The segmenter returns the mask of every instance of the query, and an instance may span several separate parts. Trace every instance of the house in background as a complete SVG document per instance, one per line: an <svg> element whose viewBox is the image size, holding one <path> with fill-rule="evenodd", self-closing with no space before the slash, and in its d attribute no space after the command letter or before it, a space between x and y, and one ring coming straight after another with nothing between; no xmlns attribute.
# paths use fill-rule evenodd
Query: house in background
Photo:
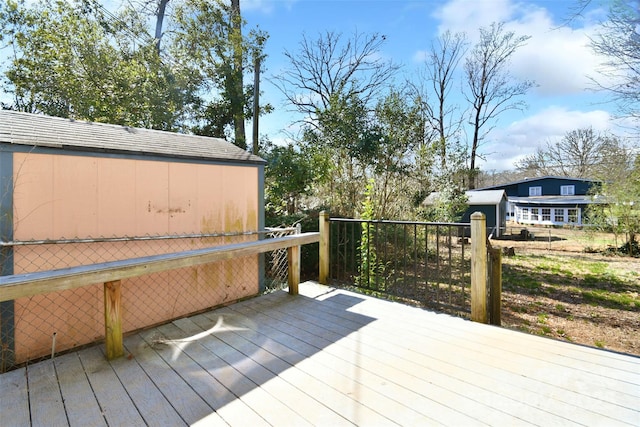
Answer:
<svg viewBox="0 0 640 427"><path fill-rule="evenodd" d="M464 223L470 222L470 216L475 212L480 212L484 214L486 218L487 234L496 237L500 237L506 226L506 219L507 197L505 191L501 189L477 191L466 191L467 201L468 207L464 212L460 221ZM437 191L429 195L423 203L426 207L434 204L438 196Z"/></svg>
<svg viewBox="0 0 640 427"><path fill-rule="evenodd" d="M553 225L557 226L570 225L579 226L584 225L585 211L592 204L602 203L590 196L590 189L601 182L589 179L552 176L542 177L526 179L510 183L482 188L476 191L486 191L505 190L508 201L506 211L507 219L520 224L543 225Z"/></svg>

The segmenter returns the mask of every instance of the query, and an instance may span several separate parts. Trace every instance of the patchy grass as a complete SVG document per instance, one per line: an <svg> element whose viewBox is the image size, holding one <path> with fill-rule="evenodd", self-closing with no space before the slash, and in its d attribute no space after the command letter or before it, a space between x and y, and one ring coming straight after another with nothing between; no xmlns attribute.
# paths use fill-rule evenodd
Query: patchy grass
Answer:
<svg viewBox="0 0 640 427"><path fill-rule="evenodd" d="M621 352L640 355L640 274L640 263L637 258L609 257L598 254L585 253L581 242L594 243L576 230L566 234L551 243L562 242L563 246L560 250L551 249L536 242L523 242L499 241L493 246L516 246L516 257L503 257L503 326L535 334ZM600 241L610 241L602 237Z"/></svg>

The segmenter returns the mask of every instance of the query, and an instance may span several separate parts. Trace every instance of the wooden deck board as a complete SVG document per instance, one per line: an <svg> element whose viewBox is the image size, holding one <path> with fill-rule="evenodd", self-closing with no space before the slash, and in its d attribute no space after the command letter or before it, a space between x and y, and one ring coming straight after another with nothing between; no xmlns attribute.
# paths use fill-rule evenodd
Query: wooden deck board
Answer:
<svg viewBox="0 0 640 427"><path fill-rule="evenodd" d="M196 344L183 347L184 352L195 361L223 386L227 388L231 393L227 393L228 400L239 399L256 413L261 415L270 425L295 426L311 425L282 401L278 399L287 395L271 394L267 389L260 386L246 377L242 373L213 354L197 342ZM173 328L174 332L166 331L167 334L194 335L209 329L202 330L189 319L181 319L170 325L166 325L166 328ZM231 425L246 425L246 418L241 411L232 410L231 406L225 404L219 410L224 419Z"/></svg>
<svg viewBox="0 0 640 427"><path fill-rule="evenodd" d="M476 324L465 325L465 321L460 325L451 325L446 333L438 325L419 328L415 328L416 334L429 340L435 338L438 346L443 346L449 349L445 353L446 357L457 356L461 351L455 351L456 347L463 351L472 351L478 356L470 361L476 363L483 369L490 366L513 373L518 385L524 369L524 377L532 379L536 389L547 386L558 389L564 394L569 393L573 404L589 409L597 402L605 407L612 407L612 414L625 408L632 409L634 414L638 395L640 381L635 374L640 367L638 358L627 357L627 362L622 369L616 369L615 359L620 355L614 353L561 343L556 341ZM581 350L587 353L600 352L600 358L610 355L614 356L613 366L603 373L604 365L599 364L597 370L590 361L574 360L569 363L562 358L559 364L555 352L566 347L571 351ZM528 354L528 343L547 345L549 352L548 360L541 354ZM513 337L513 344L498 344L490 338L494 334L505 334ZM380 338L391 336L392 327L380 332ZM418 350L431 358L430 352L425 352L423 346ZM462 356L462 361L465 365L470 362L467 357ZM628 365L636 365L635 373ZM475 332L481 328L481 333ZM598 383L598 387L591 386ZM394 349L398 347L389 346Z"/></svg>
<svg viewBox="0 0 640 427"><path fill-rule="evenodd" d="M111 365L107 363L103 353L98 347L92 347L78 352L79 357L85 370L86 375L91 385L95 397L104 415L108 425L117 425L144 426L145 422L139 413L134 402L130 398L119 379L116 375Z"/></svg>
<svg viewBox="0 0 640 427"><path fill-rule="evenodd" d="M640 358L566 343L479 324L394 303L308 283L300 285L300 296L277 292L127 336L125 343L128 356L107 363L100 347L85 349L0 375L0 426L44 425L262 425L285 426L322 425L564 425L640 426Z"/></svg>
<svg viewBox="0 0 640 427"><path fill-rule="evenodd" d="M30 421L29 402L27 388L26 368L20 368L0 375L0 426L17 425L29 425Z"/></svg>
<svg viewBox="0 0 640 427"><path fill-rule="evenodd" d="M247 425L261 426L267 424L263 418L243 399L244 395L257 385L246 384L241 378L236 377L234 383L228 388L213 375L212 368L206 359L211 357L210 353L201 353L199 358L193 357L198 355L197 350L199 346L198 342L193 340L191 332L186 334L176 326L169 324L156 329L167 339L169 352L164 352L163 357L167 362L172 364L177 371L206 402L228 423L232 425L239 425L243 422ZM204 331L200 330L194 335L200 335ZM170 353L171 359L166 358ZM242 413L242 418L237 416ZM230 371L224 368L226 373ZM206 365L210 369L205 369Z"/></svg>
<svg viewBox="0 0 640 427"><path fill-rule="evenodd" d="M381 395L367 394L367 390L353 390L353 381L349 378L339 375L334 371L323 369L318 372L313 370L299 369L297 362L302 362L300 358L294 357L293 363L286 360L289 352L280 353L267 351L264 344L268 338L247 329L234 327L224 336L224 340L263 366L267 366L270 371L293 384L302 384L322 392L331 407L337 407L330 402L354 400L347 405L351 410L341 414L352 422L359 423L380 425L389 424L391 420L375 409L382 408L393 413L395 402L385 399ZM411 409L405 407L401 409L401 416L410 415ZM417 421L415 417L405 419L404 424L413 424ZM257 342L253 342L250 338L254 338ZM357 399L353 398L357 393Z"/></svg>
<svg viewBox="0 0 640 427"><path fill-rule="evenodd" d="M30 367L28 371L29 375L28 388L30 401L31 419L32 426L63 426L68 424L64 406L58 382L54 364L52 360L46 360ZM31 373L34 373L33 377L37 381L31 381Z"/></svg>
<svg viewBox="0 0 640 427"><path fill-rule="evenodd" d="M202 352L201 358L204 367L237 395L241 395L245 390L247 383L254 384L264 378L259 370L244 370L242 366L235 367L229 364L218 356L219 352L225 353L225 344L213 336L202 338L199 343L206 352ZM301 417L300 413L312 415L311 423L316 425L321 424L342 425L345 421L328 408L285 382L271 380L259 386L284 404L289 403L290 407L299 415L291 420L295 420ZM201 325L208 329L217 324L218 318L214 316L214 320L202 319L200 315L191 320L187 319L173 322L188 333L196 333L202 329L193 322L194 319ZM186 351L192 351L195 347L189 346ZM242 424L244 418L240 418L238 424Z"/></svg>
<svg viewBox="0 0 640 427"><path fill-rule="evenodd" d="M362 361L363 355L355 351L350 351L341 358L335 357L324 365L314 360L323 354L332 355L337 350L327 348L332 345L339 346L331 341L309 333L303 329L295 329L286 323L264 316L257 318L260 327L267 335L281 344L301 352L303 359L301 363L313 360L316 370L309 370L323 376L327 372L341 372L343 376L349 378L351 383L361 392L367 388L374 390L398 402L410 405L411 412L415 411L421 413L421 421L432 424L437 422L438 418L449 421L454 421L465 424L475 423L474 419L423 397L404 386L398 386L387 377L377 376L370 382L364 382L363 377L368 372L362 369ZM304 326L299 320L292 320L300 328ZM250 311L255 310L255 306L247 307ZM322 345L327 345L323 352Z"/></svg>
<svg viewBox="0 0 640 427"><path fill-rule="evenodd" d="M602 378L597 377L590 379L600 386L594 389L585 389L580 392L567 388L567 384L585 382L583 368L565 366L558 370L558 374L551 373L558 367L544 361L523 356L518 360L514 360L510 349L498 349L485 345L476 338L479 334L473 330L479 327L485 334L502 330L456 319L448 319L470 328L466 335L457 334L452 327L451 322L447 322L448 329L431 327L421 324L412 325L406 310L401 310L394 315L406 314L403 318L404 324L409 326L403 335L397 328L391 328L376 332L379 324L366 330L373 333L372 344L376 346L380 352L392 352L395 357L400 357L399 351L407 345L413 352L404 360L403 367L421 361L422 368L416 366L411 372L422 372L435 362L443 362L437 367L439 371L453 377L473 365L478 367L476 373L482 373L488 366L494 368L488 379L497 378L515 391L521 389L524 382L531 376L541 377L532 381L532 392L527 400L542 408L565 418L563 424L583 417L592 422L599 419L609 424L615 423L615 418L621 417L629 421L637 419L637 410L628 411L620 402L613 404L602 397L590 399L589 394L607 391L601 384ZM337 319L342 310L327 307L320 315L325 329L331 329L332 322L340 329L349 319ZM618 383L621 388L617 389L615 396L623 401L628 400L626 394L628 383ZM568 394L561 406L564 411L554 410L548 405L557 405L555 396L563 396ZM442 363L449 364L454 360L460 360L448 370ZM537 338L507 330L518 337ZM603 411L608 410L602 418L591 410ZM433 335L442 336L442 340L432 340ZM476 380L472 383L484 385L483 381ZM547 340L556 346L563 343ZM474 354L475 358L469 358L467 354ZM469 345L469 341L475 341L475 345ZM499 387L494 393L500 393ZM400 305L401 309L408 308ZM636 383L635 390L639 389ZM385 309L381 307L377 311Z"/></svg>
<svg viewBox="0 0 640 427"><path fill-rule="evenodd" d="M241 425L244 414L246 414L246 419L250 419L260 425L265 425L263 421L246 401L238 399L237 389L233 385L238 384L243 391L247 392L251 391L251 386L245 386L246 381L242 380L241 375L233 375L233 367L222 362L203 347L200 342L193 342L180 347L180 351L186 356L192 359L195 364L199 365L200 373L203 378L199 387L201 395L216 412L205 417L206 425L211 425L212 419L216 419L216 425ZM170 324L161 328L161 333L169 339L174 339L176 333L170 330L182 331L174 325Z"/></svg>
<svg viewBox="0 0 640 427"><path fill-rule="evenodd" d="M149 378L134 356L124 357L112 361L111 364L116 375L122 384L128 395L135 404L136 408L145 422L150 425L160 425L162 424L176 426L187 424L179 415L171 404L157 387L150 377Z"/></svg>
<svg viewBox="0 0 640 427"><path fill-rule="evenodd" d="M486 386L486 382L479 378L474 379L465 377L464 373L468 358L463 356L460 364L452 365L448 362L462 351L460 347L465 343L455 343L451 344L428 341L421 342L418 338L399 332L386 331L372 337L371 344L375 349L373 358L382 359L385 354L384 359L397 362L406 372L414 372L426 375L425 380L435 381L434 376L442 380L442 387L450 386L457 391L455 378L458 386L472 385L472 389L464 390L463 395L482 397L486 392L494 389ZM501 384L497 389L514 384L519 385L522 375L521 370L509 376L499 368L500 364L505 362L499 360L500 355L495 355L497 368L491 376L501 379ZM490 400L491 405L498 405L501 401L495 399L499 396L493 395ZM482 367L486 366L489 361L475 361ZM520 365L526 371L530 371L530 367ZM331 319L323 319L326 325ZM560 421L565 424L569 420L565 419ZM534 396L530 396L534 401L538 399ZM542 414L536 414L537 418ZM553 421L547 419L547 423ZM511 411L511 407L506 407Z"/></svg>
<svg viewBox="0 0 640 427"><path fill-rule="evenodd" d="M55 358L55 364L57 377L65 408L69 424L72 426L105 426L106 422L98 403L95 398L81 362L76 352L63 355Z"/></svg>
<svg viewBox="0 0 640 427"><path fill-rule="evenodd" d="M214 340L210 341L206 344L209 349L221 358L249 377L258 384L267 384L273 381L283 382L283 378L277 376L278 365L282 368L282 362L274 359L261 359L259 355L254 356L250 350L239 345L240 349L229 343L229 334L224 329L215 334ZM345 424L345 419L339 416L323 398L322 405L326 408L321 408L313 398L311 403L308 399L301 400L308 405L310 411L312 407L320 412L321 417L314 420L309 421L313 423L332 423ZM206 326L211 319L203 319L204 316L197 316L192 319L197 325ZM286 382L299 390L304 391L305 385L302 387L288 380L284 380ZM311 387L312 383L305 386Z"/></svg>
<svg viewBox="0 0 640 427"><path fill-rule="evenodd" d="M442 408L434 408L429 401L420 401L419 396L414 393L406 393L408 389L401 387L396 387L383 377L367 378L367 372L362 370L354 362L355 357L341 359L322 357L325 353L305 343L297 342L289 336L274 329L268 331L269 325L260 324L275 341L264 346L271 352L293 360L301 358L296 367L313 374L316 378L341 391L346 394L356 396L358 400L366 403L373 409L381 410L385 413L399 414L393 420L405 425L436 424L436 420L430 417L430 413ZM292 356L292 347L301 352ZM464 419L468 423L474 420Z"/></svg>
<svg viewBox="0 0 640 427"><path fill-rule="evenodd" d="M143 332L147 337L146 341L140 334L129 335L125 340L125 345L129 352L133 354L136 360L149 377L186 424L191 424L210 414L213 408L197 393L189 382L190 379L195 379L196 375L191 378L189 370L190 366L186 358L178 358L172 359L172 349L164 343L152 343L151 335L158 334L153 330ZM186 375L186 379L180 375Z"/></svg>
<svg viewBox="0 0 640 427"><path fill-rule="evenodd" d="M532 414L529 419L544 420L546 425L561 424L566 426L567 420L556 417L549 417L546 413L529 408L514 399L488 393L480 387L473 384L455 380L455 377L444 375L429 367L417 366L409 361L385 355L386 350L368 346L360 336L353 342L354 346L338 343L309 359L319 360L324 369L341 369L348 375L349 361L358 361L351 369L351 376L374 388L378 384L384 384L380 391L402 402L411 402L415 408L422 410L424 415L440 418L442 422L450 422L454 415L451 411L460 412L460 408L465 408L464 413L480 413L487 412L486 408L479 408L478 403L495 408L501 401L511 410L517 405L521 406L519 413L524 409L528 409ZM300 317L293 317L290 325L282 321L277 327L290 331L292 335L305 337L311 342L321 340L308 332L311 330L327 331L327 322L323 322L323 327L319 328L313 324L304 322ZM489 423L495 423L497 419L510 425L527 424L526 419L520 419L512 416L507 412L497 410L492 418L484 420ZM467 399L458 393L461 387L467 387L469 394L474 399ZM461 413L456 421L465 424L474 422ZM261 325L271 325L275 323L265 318ZM429 373L423 379L418 375L421 371ZM429 390L421 395L412 390ZM277 336L277 333L269 332L270 337Z"/></svg>

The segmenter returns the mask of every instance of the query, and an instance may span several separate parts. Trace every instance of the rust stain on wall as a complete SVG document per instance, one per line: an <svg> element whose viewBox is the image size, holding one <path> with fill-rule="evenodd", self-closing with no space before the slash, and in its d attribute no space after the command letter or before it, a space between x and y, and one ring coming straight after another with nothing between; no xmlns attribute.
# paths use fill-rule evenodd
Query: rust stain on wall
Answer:
<svg viewBox="0 0 640 427"><path fill-rule="evenodd" d="M186 213L187 211L186 209L178 207L179 208L154 208L156 213L164 214L165 213L172 215L170 214L182 213Z"/></svg>
<svg viewBox="0 0 640 427"><path fill-rule="evenodd" d="M205 216L201 217L200 225L202 233L214 233L222 231L221 220L219 211L215 212L212 212Z"/></svg>
<svg viewBox="0 0 640 427"><path fill-rule="evenodd" d="M244 231L243 229L244 217L235 204L228 202L225 206L225 232L237 232Z"/></svg>

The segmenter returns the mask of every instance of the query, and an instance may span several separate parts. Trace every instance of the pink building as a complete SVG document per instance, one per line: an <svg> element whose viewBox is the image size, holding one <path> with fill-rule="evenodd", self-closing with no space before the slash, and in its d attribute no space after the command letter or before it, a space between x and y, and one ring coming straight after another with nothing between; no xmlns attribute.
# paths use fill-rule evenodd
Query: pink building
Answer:
<svg viewBox="0 0 640 427"><path fill-rule="evenodd" d="M2 243L2 275L26 273L186 250L257 238L250 234L238 237L198 238L192 236L256 232L264 228L263 184L264 160L220 139L78 121L10 111L0 111L0 236ZM161 273L123 281L123 323L127 332L259 293L260 258L254 257ZM0 339L5 360L17 363L47 354L54 343L61 350L96 341L104 336L102 284L88 287L0 303ZM126 236L130 238L164 236L159 240L112 240ZM53 244L49 241L73 239L71 243ZM45 242L37 245L23 244L34 240Z"/></svg>

